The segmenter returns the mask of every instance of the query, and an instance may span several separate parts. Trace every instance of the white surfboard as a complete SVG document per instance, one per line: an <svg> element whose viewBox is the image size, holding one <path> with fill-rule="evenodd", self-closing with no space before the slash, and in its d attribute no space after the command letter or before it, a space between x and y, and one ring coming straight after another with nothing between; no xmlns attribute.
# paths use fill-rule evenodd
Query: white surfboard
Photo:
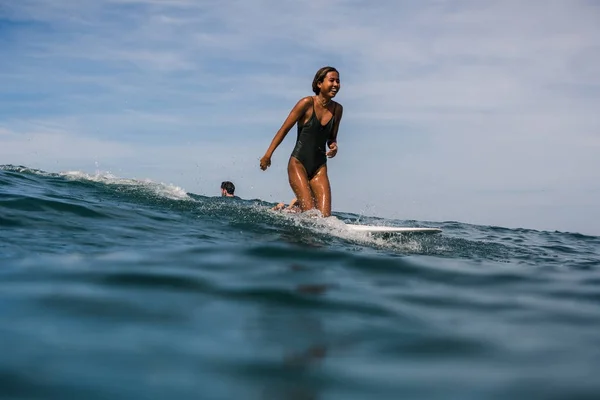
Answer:
<svg viewBox="0 0 600 400"><path fill-rule="evenodd" d="M398 227L380 226L366 225L346 224L347 228L354 231L366 232L379 233L438 233L442 231L441 229L437 228L413 227Z"/></svg>

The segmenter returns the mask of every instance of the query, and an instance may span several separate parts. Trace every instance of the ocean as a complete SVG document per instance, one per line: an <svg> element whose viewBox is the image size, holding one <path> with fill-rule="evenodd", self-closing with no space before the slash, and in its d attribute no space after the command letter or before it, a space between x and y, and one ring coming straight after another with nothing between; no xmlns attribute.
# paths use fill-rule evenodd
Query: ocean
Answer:
<svg viewBox="0 0 600 400"><path fill-rule="evenodd" d="M80 172L47 172L21 166L0 165L0 398L15 399L600 399L600 237L571 233L472 225L455 221L396 220L339 212L328 219L271 211L273 204L254 199L230 199L194 194L172 185ZM442 234L374 235L344 230L344 223L402 226L441 227Z"/></svg>

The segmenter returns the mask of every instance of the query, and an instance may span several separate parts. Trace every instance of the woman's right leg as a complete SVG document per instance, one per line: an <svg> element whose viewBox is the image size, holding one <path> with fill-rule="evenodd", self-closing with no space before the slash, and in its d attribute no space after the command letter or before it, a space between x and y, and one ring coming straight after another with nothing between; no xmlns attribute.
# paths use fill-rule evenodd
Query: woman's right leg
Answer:
<svg viewBox="0 0 600 400"><path fill-rule="evenodd" d="M300 205L301 211L306 211L315 208L315 200L308 179L306 170L302 163L294 157L290 157L288 165L288 176L290 185Z"/></svg>

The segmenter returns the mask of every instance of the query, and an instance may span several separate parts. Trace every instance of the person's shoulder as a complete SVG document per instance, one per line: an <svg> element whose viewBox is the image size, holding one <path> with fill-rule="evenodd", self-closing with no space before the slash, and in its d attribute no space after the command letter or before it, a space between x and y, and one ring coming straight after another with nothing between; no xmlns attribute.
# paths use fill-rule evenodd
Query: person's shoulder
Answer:
<svg viewBox="0 0 600 400"><path fill-rule="evenodd" d="M297 104L303 106L301 107L305 107L312 106L312 105L314 101L313 96L307 96L300 99Z"/></svg>
<svg viewBox="0 0 600 400"><path fill-rule="evenodd" d="M296 103L296 104L293 109L294 111L298 112L303 113L307 112L308 109L312 107L313 101L312 97L311 96L307 96L302 98Z"/></svg>

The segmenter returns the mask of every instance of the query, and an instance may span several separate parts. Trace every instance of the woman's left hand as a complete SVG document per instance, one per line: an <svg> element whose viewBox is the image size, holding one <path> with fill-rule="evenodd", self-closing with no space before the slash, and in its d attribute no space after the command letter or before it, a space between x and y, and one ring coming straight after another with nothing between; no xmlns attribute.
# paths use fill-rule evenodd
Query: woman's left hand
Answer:
<svg viewBox="0 0 600 400"><path fill-rule="evenodd" d="M334 157L337 153L338 148L337 147L337 143L335 142L333 142L328 144L330 150L326 153L326 156L330 158Z"/></svg>

